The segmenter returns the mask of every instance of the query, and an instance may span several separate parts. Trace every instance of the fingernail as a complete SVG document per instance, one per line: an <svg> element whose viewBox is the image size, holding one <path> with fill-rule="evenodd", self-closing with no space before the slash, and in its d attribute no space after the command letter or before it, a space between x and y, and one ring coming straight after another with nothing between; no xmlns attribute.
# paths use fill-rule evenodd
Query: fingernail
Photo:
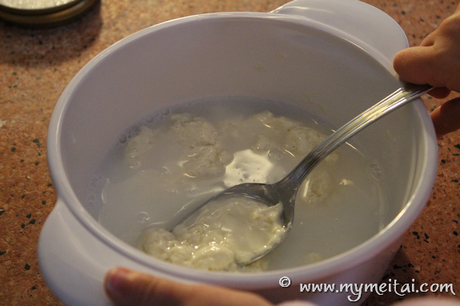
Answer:
<svg viewBox="0 0 460 306"><path fill-rule="evenodd" d="M111 269L107 272L106 279L106 287L111 293L120 294L124 291L125 286L127 282L128 276L131 272L130 270L124 268L116 267Z"/></svg>

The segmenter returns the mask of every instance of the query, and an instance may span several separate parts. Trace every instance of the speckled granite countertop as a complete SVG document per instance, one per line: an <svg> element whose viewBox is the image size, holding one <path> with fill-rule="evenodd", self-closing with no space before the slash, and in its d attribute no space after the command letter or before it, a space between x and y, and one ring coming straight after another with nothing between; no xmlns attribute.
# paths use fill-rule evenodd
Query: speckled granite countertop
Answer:
<svg viewBox="0 0 460 306"><path fill-rule="evenodd" d="M0 259L0 305L60 305L41 279L37 261L37 244L41 227L54 205L56 196L47 168L46 153L46 136L48 123L55 104L66 85L82 66L102 50L124 37L143 28L170 19L199 13L222 11L256 11L267 12L285 4L288 0L247 0L171 1L153 0L133 1L122 0L118 1L103 1L81 19L70 24L56 28L36 30L20 28L0 21ZM383 280L396 279L399 283L403 283L452 284L454 289L460 292L460 228L459 224L460 218L460 131L447 136L439 142L439 171L432 195L421 215L405 236L400 249ZM456 1L444 0L416 1L411 0L364 0L389 14L399 23L406 33L411 45L416 45L446 17L453 13L457 5ZM363 305L386 305L402 298L393 292L381 296L374 294ZM442 101L425 97L426 106L431 110ZM412 293L407 296L412 297L418 294ZM450 293L436 293L441 296Z"/></svg>

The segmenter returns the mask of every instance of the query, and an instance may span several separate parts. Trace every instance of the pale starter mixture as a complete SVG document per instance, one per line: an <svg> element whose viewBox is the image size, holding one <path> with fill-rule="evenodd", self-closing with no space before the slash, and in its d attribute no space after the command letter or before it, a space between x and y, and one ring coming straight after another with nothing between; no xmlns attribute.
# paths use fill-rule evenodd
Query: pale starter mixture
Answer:
<svg viewBox="0 0 460 306"><path fill-rule="evenodd" d="M325 139L324 135L285 117L276 117L271 113L266 111L244 119L232 120L222 123L217 127L201 117L194 117L187 113L170 115L171 125L167 132L156 130L143 126L137 136L130 139L125 151L127 158L135 158L148 150L152 145L154 139L162 133L173 135L178 141L183 150L181 159L176 161L182 169L184 175L190 178L222 177L222 181L228 184L229 177L241 175L240 182L276 180L280 179L291 169L284 169L277 165L284 160L294 158L294 164L301 160L312 149ZM206 270L219 271L262 271L266 269L266 263L263 259L244 267L238 266L237 261L246 259L278 242L285 230L280 222L281 205L271 207L255 202L246 200L220 203L208 208L194 223L186 226L179 225L170 232L161 228L149 228L143 233L142 244L143 251L157 258L173 263ZM299 191L300 196L308 197L310 202L328 195L329 183L328 174L322 174L308 186ZM240 140L247 145L245 149L237 152L227 152L222 144L230 136L247 135L247 140ZM251 160L244 161L245 157L265 160L268 169L250 168ZM333 164L337 159L337 154L331 154L325 161ZM241 165L246 166L255 173L244 172ZM243 159L237 166L233 165L238 158Z"/></svg>

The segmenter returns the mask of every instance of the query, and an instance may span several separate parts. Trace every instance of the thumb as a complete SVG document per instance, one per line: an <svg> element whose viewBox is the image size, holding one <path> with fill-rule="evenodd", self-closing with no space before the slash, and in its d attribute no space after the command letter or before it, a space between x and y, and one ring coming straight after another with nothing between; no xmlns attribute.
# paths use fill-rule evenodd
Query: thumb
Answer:
<svg viewBox="0 0 460 306"><path fill-rule="evenodd" d="M113 268L106 273L105 284L105 290L114 303L119 306L194 306L198 305L219 306L237 306L242 305L265 306L274 306L270 302L253 293L229 289L216 286L204 285L192 285L184 284L123 268Z"/></svg>
<svg viewBox="0 0 460 306"><path fill-rule="evenodd" d="M435 129L438 138L440 138L446 134L454 131L460 128L460 98L456 98L444 103L440 106L435 109L431 114L431 116Z"/></svg>
<svg viewBox="0 0 460 306"><path fill-rule="evenodd" d="M435 63L435 60L433 55L432 46L418 46L401 50L401 51L397 53L394 59L393 64L395 70L402 79L408 82L418 84L429 84L433 86L443 86L432 83L437 79L432 76L435 72L432 68Z"/></svg>
<svg viewBox="0 0 460 306"><path fill-rule="evenodd" d="M115 305L121 306L136 305L140 306L155 305L159 306L164 305L181 305L180 300L188 295L188 285L177 287L181 285L169 281L124 268L113 268L106 273L105 284L105 289L110 298L115 302Z"/></svg>

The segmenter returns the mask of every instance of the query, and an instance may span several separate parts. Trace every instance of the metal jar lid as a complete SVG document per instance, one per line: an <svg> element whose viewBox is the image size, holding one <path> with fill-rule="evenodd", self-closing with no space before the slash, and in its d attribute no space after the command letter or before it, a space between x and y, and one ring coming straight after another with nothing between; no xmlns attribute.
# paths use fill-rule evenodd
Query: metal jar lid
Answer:
<svg viewBox="0 0 460 306"><path fill-rule="evenodd" d="M25 26L36 27L48 27L60 25L74 20L82 16L100 0L0 0L0 18L13 23Z"/></svg>

